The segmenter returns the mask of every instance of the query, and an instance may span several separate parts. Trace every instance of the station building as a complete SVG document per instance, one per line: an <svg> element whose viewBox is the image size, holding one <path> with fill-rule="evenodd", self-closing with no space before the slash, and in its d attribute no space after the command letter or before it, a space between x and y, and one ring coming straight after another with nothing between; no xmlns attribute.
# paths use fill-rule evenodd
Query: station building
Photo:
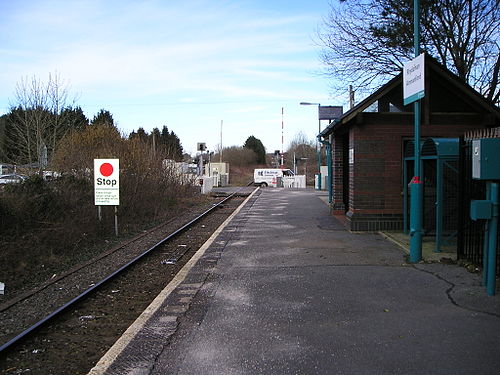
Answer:
<svg viewBox="0 0 500 375"><path fill-rule="evenodd" d="M349 230L358 231L403 230L404 186L410 181L405 181L403 170L405 150L414 137L414 119L413 104L405 106L403 102L402 72L364 100L337 119L329 124L320 134L323 139L331 143L332 157L332 214L344 216ZM479 129L487 129L500 126L500 109L486 99L467 84L432 58L425 56L425 96L421 101L421 137L423 143L426 139L457 138L465 133Z"/></svg>

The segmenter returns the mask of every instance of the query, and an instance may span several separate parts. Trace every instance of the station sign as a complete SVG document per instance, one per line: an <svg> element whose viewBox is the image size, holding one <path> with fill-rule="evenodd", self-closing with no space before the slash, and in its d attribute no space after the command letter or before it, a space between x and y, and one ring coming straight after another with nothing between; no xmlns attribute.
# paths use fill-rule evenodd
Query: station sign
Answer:
<svg viewBox="0 0 500 375"><path fill-rule="evenodd" d="M343 114L343 107L341 106L318 106L318 119L321 120L328 120L332 121L340 118Z"/></svg>
<svg viewBox="0 0 500 375"><path fill-rule="evenodd" d="M404 105L407 105L420 99L425 96L425 54L423 53L418 56L403 66L403 93Z"/></svg>
<svg viewBox="0 0 500 375"><path fill-rule="evenodd" d="M119 206L119 159L94 159L94 192L95 206L106 205Z"/></svg>

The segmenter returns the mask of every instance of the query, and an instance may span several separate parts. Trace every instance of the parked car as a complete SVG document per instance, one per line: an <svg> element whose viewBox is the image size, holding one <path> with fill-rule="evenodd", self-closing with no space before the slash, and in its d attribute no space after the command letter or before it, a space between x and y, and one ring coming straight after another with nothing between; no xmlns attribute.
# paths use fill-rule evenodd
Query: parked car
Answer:
<svg viewBox="0 0 500 375"><path fill-rule="evenodd" d="M43 178L48 181L61 177L61 175L59 172L51 171L43 171Z"/></svg>
<svg viewBox="0 0 500 375"><path fill-rule="evenodd" d="M27 176L16 174L3 174L5 175L0 175L0 185L5 184L15 183L19 183L23 181L28 178Z"/></svg>

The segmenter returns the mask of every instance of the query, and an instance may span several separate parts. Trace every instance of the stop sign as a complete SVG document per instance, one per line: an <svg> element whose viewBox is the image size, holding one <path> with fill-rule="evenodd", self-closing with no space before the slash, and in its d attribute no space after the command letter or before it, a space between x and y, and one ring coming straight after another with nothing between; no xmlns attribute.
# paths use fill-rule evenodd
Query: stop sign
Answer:
<svg viewBox="0 0 500 375"><path fill-rule="evenodd" d="M95 205L112 205L119 206L119 159L94 159L94 191Z"/></svg>

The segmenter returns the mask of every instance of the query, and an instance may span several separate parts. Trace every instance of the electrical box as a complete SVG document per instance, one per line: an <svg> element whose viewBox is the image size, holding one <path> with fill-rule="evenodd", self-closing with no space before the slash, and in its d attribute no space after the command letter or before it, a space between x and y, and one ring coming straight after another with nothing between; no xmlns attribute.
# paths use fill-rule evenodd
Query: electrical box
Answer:
<svg viewBox="0 0 500 375"><path fill-rule="evenodd" d="M492 207L493 209L492 201L486 200L473 200L471 201L470 212L470 216L472 220L488 219L488 220L492 218Z"/></svg>
<svg viewBox="0 0 500 375"><path fill-rule="evenodd" d="M483 138L472 141L472 176L474 179L487 180L500 180L500 138Z"/></svg>

